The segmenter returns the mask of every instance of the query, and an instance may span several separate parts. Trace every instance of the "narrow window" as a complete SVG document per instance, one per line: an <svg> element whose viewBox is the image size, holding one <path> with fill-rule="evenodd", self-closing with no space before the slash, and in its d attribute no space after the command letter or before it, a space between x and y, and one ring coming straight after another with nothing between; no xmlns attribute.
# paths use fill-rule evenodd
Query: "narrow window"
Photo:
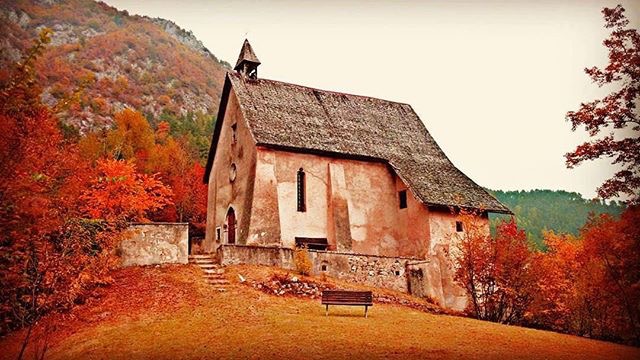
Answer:
<svg viewBox="0 0 640 360"><path fill-rule="evenodd" d="M306 212L305 185L305 175L304 170L300 167L297 174L297 212Z"/></svg>
<svg viewBox="0 0 640 360"><path fill-rule="evenodd" d="M459 232L463 232L463 225L462 221L456 221L456 231Z"/></svg>
<svg viewBox="0 0 640 360"><path fill-rule="evenodd" d="M221 229L222 228L218 227L216 229L216 240L217 242L221 241Z"/></svg>
<svg viewBox="0 0 640 360"><path fill-rule="evenodd" d="M236 163L232 163L230 169L229 178L231 182L234 182L236 178L237 174L237 168L235 164Z"/></svg>
<svg viewBox="0 0 640 360"><path fill-rule="evenodd" d="M323 271L323 272L327 271L327 265L325 264L324 263L321 267L321 271Z"/></svg>
<svg viewBox="0 0 640 360"><path fill-rule="evenodd" d="M407 191L405 190L401 190L403 191L399 191L399 207L400 209L404 209L407 208Z"/></svg>
<svg viewBox="0 0 640 360"><path fill-rule="evenodd" d="M237 123L236 125L235 123L231 125L232 133L232 144L235 144L237 141Z"/></svg>

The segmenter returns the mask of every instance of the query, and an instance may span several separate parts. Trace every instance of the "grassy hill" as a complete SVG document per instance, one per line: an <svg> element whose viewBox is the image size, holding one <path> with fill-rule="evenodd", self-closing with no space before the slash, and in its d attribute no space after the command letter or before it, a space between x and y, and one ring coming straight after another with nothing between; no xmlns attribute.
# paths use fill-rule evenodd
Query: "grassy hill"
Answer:
<svg viewBox="0 0 640 360"><path fill-rule="evenodd" d="M610 214L616 216L620 215L624 209L623 205L616 202L606 203L600 200L592 200L584 199L580 194L572 192L547 190L513 191L488 190L499 200L506 205L514 212L519 226L525 229L530 240L542 249L544 230L552 230L557 233L565 233L577 235L586 222L590 214ZM506 217L502 215L492 215L492 224L494 229L497 220Z"/></svg>
<svg viewBox="0 0 640 360"><path fill-rule="evenodd" d="M207 358L365 358L516 358L581 359L640 358L640 349L550 332L502 325L449 315L438 315L403 306L375 303L367 319L363 318L361 308L333 307L329 317L324 317L324 309L317 300L267 294L247 284L252 281L264 281L274 270L270 268L239 266L227 268L232 284L225 292L218 292L200 280L200 270L189 265L122 269L114 275L115 285L100 290L101 297L77 308L69 315L45 318L41 324L59 324L50 337L49 359ZM24 331L0 340L0 357L14 358ZM243 274L249 281L240 284L237 273ZM350 284L329 281L343 288ZM397 294L400 299L408 296Z"/></svg>
<svg viewBox="0 0 640 360"><path fill-rule="evenodd" d="M214 115L217 110L225 70L229 68L229 64L219 60L190 33L168 20L129 15L126 11L120 11L103 3L90 0L18 0L0 2L0 31L3 35L0 41L0 81L8 76L6 65L18 60L43 26L53 30L52 40L38 64L39 83L44 87L43 100L47 105L54 106L80 92L80 99L60 114L62 120L83 130L100 128L110 124L114 113L126 107L141 111L151 118L167 113L177 116L195 113Z"/></svg>

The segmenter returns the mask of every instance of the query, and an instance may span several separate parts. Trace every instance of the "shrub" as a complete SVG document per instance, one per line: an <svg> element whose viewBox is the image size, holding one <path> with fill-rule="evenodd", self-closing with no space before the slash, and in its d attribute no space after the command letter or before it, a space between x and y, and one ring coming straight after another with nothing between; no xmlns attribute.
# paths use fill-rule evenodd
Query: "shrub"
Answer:
<svg viewBox="0 0 640 360"><path fill-rule="evenodd" d="M297 271L302 275L310 275L312 268L312 263L310 259L309 253L307 247L299 248L294 249L294 263Z"/></svg>

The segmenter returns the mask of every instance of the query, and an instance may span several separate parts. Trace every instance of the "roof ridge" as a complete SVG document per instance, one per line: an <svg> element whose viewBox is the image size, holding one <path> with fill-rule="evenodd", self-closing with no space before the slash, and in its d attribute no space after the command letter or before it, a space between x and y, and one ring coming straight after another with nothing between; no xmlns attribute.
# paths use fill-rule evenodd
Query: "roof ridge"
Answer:
<svg viewBox="0 0 640 360"><path fill-rule="evenodd" d="M332 90L321 89L316 87L307 86L294 83L271 79L265 78L249 79L245 79L239 76L236 72L228 71L227 74L232 75L241 80L249 82L258 82L263 81L293 86L308 89L312 91L315 91L340 95L352 96L361 98L374 100L403 105L411 107L409 103L385 99L377 97L356 94L338 91Z"/></svg>

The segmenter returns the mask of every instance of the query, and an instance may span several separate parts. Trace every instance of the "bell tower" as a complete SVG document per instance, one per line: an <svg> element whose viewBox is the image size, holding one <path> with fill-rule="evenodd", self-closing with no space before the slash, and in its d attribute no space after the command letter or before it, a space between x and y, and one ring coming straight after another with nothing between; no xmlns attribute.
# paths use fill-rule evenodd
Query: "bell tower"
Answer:
<svg viewBox="0 0 640 360"><path fill-rule="evenodd" d="M261 64L254 52L248 40L245 39L236 64L234 68L241 75L246 78L253 79L257 79L257 67Z"/></svg>

